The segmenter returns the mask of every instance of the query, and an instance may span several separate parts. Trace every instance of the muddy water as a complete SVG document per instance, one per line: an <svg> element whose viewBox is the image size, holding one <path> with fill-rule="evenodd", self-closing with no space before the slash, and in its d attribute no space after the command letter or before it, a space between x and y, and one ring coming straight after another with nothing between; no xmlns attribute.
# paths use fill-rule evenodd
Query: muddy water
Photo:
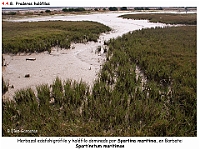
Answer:
<svg viewBox="0 0 200 150"><path fill-rule="evenodd" d="M14 88L9 88L9 90L5 96L6 97L12 98L15 91L24 88L29 88L27 87L35 88L36 84L37 85L46 83L51 85L57 76L64 80L69 79L80 81L81 80L91 85L97 77L97 75L105 59L105 54L102 52L98 54L96 52L97 46L102 46L105 40L109 40L111 38L115 38L131 31L132 31L144 28L156 27L160 26L161 27L166 26L165 24L157 23L150 23L146 20L130 20L126 19L118 18L118 16L124 13L106 13L104 14L75 15L67 16L48 16L32 18L28 18L17 20L11 20L14 21L39 21L54 20L75 21L79 21L86 20L99 22L104 24L112 28L112 32L101 34L98 42L89 42L85 44L72 44L73 49L61 49L57 47L53 47L51 54L46 52L42 53L36 53L28 55L2 55L5 59L6 67L3 68L3 74L4 80L8 82L11 87L13 85ZM26 60L26 58L37 58L33 61ZM30 78L25 78L25 74L30 74Z"/></svg>

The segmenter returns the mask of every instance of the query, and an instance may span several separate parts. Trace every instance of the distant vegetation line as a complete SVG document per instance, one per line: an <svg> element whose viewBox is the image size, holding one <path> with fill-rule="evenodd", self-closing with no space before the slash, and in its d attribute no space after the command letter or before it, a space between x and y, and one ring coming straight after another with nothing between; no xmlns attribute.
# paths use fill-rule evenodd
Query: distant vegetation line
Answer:
<svg viewBox="0 0 200 150"><path fill-rule="evenodd" d="M197 14L181 14L165 13L152 13L150 14L129 14L121 15L120 17L129 19L133 19L137 20L144 19L149 20L151 22L159 22L169 24L181 24L192 25L196 25L197 23Z"/></svg>
<svg viewBox="0 0 200 150"><path fill-rule="evenodd" d="M85 11L85 8L81 7L77 8L63 8L62 11L65 12L78 12Z"/></svg>
<svg viewBox="0 0 200 150"><path fill-rule="evenodd" d="M59 14L61 15L68 14L85 14L95 12L99 12L118 11L128 11L143 12L166 11L183 12L196 11L197 9L197 7L72 7L58 8L48 7L50 8L46 8L46 11L44 8L38 9L18 9L20 10L12 9L3 9L2 12L2 19L20 18L26 16L47 16Z"/></svg>

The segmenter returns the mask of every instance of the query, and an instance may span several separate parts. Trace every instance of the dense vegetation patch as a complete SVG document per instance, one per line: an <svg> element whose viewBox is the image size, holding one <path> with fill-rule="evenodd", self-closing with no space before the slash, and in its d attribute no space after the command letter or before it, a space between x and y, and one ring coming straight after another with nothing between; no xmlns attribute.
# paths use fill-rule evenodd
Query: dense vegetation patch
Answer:
<svg viewBox="0 0 200 150"><path fill-rule="evenodd" d="M81 7L77 8L63 8L62 11L65 12L78 12L85 11L85 8Z"/></svg>
<svg viewBox="0 0 200 150"><path fill-rule="evenodd" d="M51 11L52 10L47 10L49 9L45 10L46 13L50 13Z"/></svg>
<svg viewBox="0 0 200 150"><path fill-rule="evenodd" d="M125 11L123 10L128 10L127 7L121 7L120 10Z"/></svg>
<svg viewBox="0 0 200 150"><path fill-rule="evenodd" d="M197 23L197 14L182 14L166 13L153 13L149 14L128 14L120 16L121 17L129 19L134 19L138 20L143 19L150 20L150 22L158 22L170 24L179 24L196 25Z"/></svg>
<svg viewBox="0 0 200 150"><path fill-rule="evenodd" d="M71 41L72 42L78 42L97 41L98 37L99 37L100 33L106 32L111 30L110 28L106 26L99 23L86 21L78 22L79 21L74 22L70 21L69 22L63 21L43 21L41 22L2 22L2 51L3 53L34 52L50 51L51 47L55 46L56 45L60 46L62 48L70 48Z"/></svg>
<svg viewBox="0 0 200 150"><path fill-rule="evenodd" d="M109 7L109 10L112 11L118 11L118 8L116 7Z"/></svg>
<svg viewBox="0 0 200 150"><path fill-rule="evenodd" d="M197 57L196 26L185 26L183 27L161 28L151 29L147 29L139 31L134 32L126 35L118 39L111 43L110 50L114 49L113 50L113 57L116 53L122 53L119 55L125 57L119 57L117 61L121 60L130 62L130 64L135 63L142 69L144 73L147 77L148 82L146 86L147 92L154 102L156 104L167 106L168 111L163 110L159 113L165 113L169 115L164 118L170 117L167 120L172 128L174 122L174 127L176 121L187 126L183 127L181 124L179 127L182 131L183 128L186 131L179 133L189 135L196 134L196 108L197 100L196 96L197 82ZM178 111L182 113L183 117L178 116ZM126 84L125 88L129 89ZM190 132L186 132L191 128ZM153 95L150 94L153 90ZM145 91L143 95L145 98ZM124 81L123 77L121 80ZM173 121L170 119L174 118ZM176 129L174 128L174 133ZM116 49L120 51L116 51Z"/></svg>
<svg viewBox="0 0 200 150"><path fill-rule="evenodd" d="M134 7L134 10L150 10L150 8L148 7Z"/></svg>
<svg viewBox="0 0 200 150"><path fill-rule="evenodd" d="M145 29L127 34L120 37L115 40L113 39L108 42L109 48L107 55L107 61L104 65L99 75L99 79L95 81L94 85L91 90L84 82L77 83L69 80L61 81L58 77L51 86L47 85L38 85L36 94L30 89L17 91L12 102L3 102L3 136L197 136L197 121L196 74L196 55L197 51L196 42L196 26L185 27L159 28ZM135 71L137 64L148 78L147 83L141 87L140 78L137 81ZM28 129L37 130L37 133L7 133L8 129L18 129L16 130Z"/></svg>

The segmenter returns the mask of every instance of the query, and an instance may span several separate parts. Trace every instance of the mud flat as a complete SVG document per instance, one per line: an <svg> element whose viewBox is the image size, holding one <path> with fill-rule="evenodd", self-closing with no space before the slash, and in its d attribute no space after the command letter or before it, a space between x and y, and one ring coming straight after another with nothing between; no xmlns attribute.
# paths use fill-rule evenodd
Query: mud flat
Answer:
<svg viewBox="0 0 200 150"><path fill-rule="evenodd" d="M140 29L144 28L159 27L163 27L168 25L160 23L151 23L146 20L131 20L119 18L117 17L125 13L105 13L103 14L75 15L67 16L48 16L32 18L28 18L13 20L11 21L17 21L21 22L26 21L45 21L52 20L75 21L83 21L83 20L99 22L108 26L112 28L112 31L108 33L103 33L99 38L98 42L78 43L74 43L71 45L71 49L61 49L58 47L53 47L51 53L46 52L40 53L13 55L3 54L4 59L5 57L6 66L3 70L3 76L5 81L11 86L15 88L9 88L9 89L5 96L6 97L12 98L15 91L24 88L31 87L33 88L37 85L46 83L50 84L54 81L57 76L64 80L69 79L80 81L81 80L87 83L92 86L94 80L98 77L98 73L101 68L101 66L105 60L105 55L103 52L104 42L112 38L115 38L129 32ZM101 52L97 53L96 51L99 46L101 47ZM35 58L34 61L25 60L28 58ZM29 73L30 77L24 77Z"/></svg>

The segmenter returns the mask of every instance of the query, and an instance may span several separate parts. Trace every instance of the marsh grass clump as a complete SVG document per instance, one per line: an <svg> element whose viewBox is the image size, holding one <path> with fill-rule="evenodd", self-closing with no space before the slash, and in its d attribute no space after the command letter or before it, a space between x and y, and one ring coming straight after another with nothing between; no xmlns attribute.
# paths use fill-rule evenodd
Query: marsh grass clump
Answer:
<svg viewBox="0 0 200 150"><path fill-rule="evenodd" d="M61 106L63 102L63 94L64 96L63 89L63 85L61 80L57 77L54 82L52 86L52 95L55 100L55 104L57 104Z"/></svg>
<svg viewBox="0 0 200 150"><path fill-rule="evenodd" d="M51 99L50 91L50 87L46 84L42 85L40 85L36 87L37 91L37 95L39 102L40 105L49 105L50 97Z"/></svg>
<svg viewBox="0 0 200 150"><path fill-rule="evenodd" d="M94 41L96 42L100 34L100 33L110 31L111 29L104 25L95 22L85 21L78 21L74 22L70 21L43 21L39 22L2 22L2 35L3 39L2 43L2 53L16 53L23 52L30 53L37 52L50 51L51 47L56 46L67 49L70 48L71 42L78 43L90 41Z"/></svg>
<svg viewBox="0 0 200 150"><path fill-rule="evenodd" d="M5 94L8 90L8 83L6 83L6 82L3 78L2 76L2 94Z"/></svg>
<svg viewBox="0 0 200 150"><path fill-rule="evenodd" d="M14 99L17 104L25 104L36 103L36 97L34 91L30 88L24 90L20 90L16 92L15 93Z"/></svg>

